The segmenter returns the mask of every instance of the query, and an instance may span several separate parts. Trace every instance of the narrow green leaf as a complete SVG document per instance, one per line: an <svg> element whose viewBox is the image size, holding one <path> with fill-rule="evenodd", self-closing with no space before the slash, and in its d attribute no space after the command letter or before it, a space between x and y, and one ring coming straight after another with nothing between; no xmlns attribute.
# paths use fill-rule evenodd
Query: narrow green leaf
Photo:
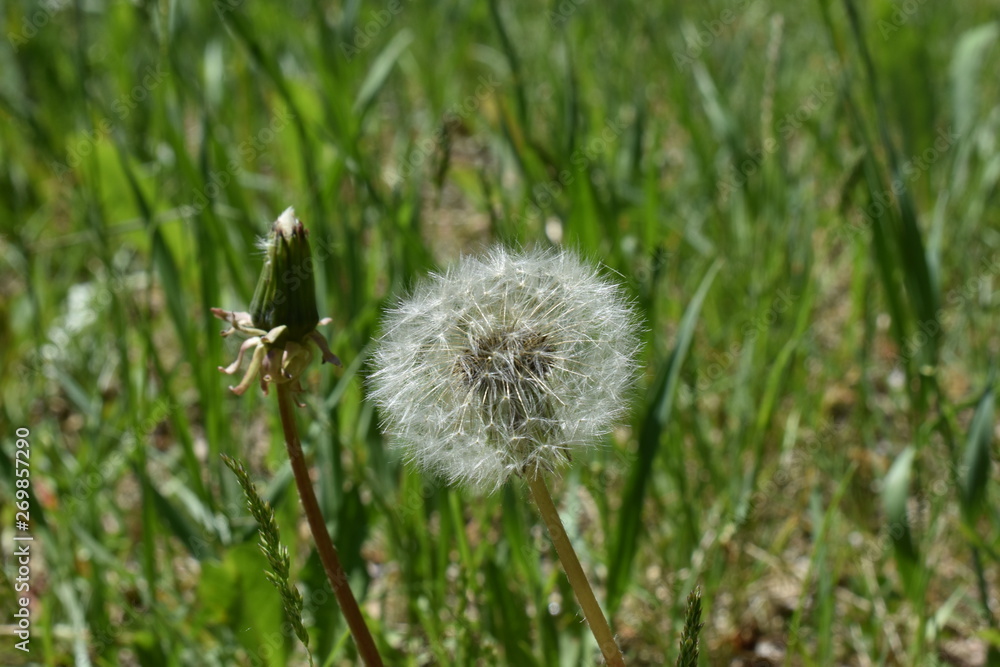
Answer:
<svg viewBox="0 0 1000 667"><path fill-rule="evenodd" d="M256 544L246 543L231 547L220 560L212 559L203 563L197 590L198 597L203 603L203 622L210 627L218 624L225 625L256 663L279 667L287 664L294 636L287 628L280 593L260 574L267 566L266 558Z"/></svg>
<svg viewBox="0 0 1000 667"><path fill-rule="evenodd" d="M405 28L395 35L375 59L359 91L352 110L359 115L359 120L364 117L378 93L382 89L398 59L414 39L412 32Z"/></svg>
<svg viewBox="0 0 1000 667"><path fill-rule="evenodd" d="M893 545L897 564L907 593L912 599L918 592L916 570L918 563L918 552L913 539L907 512L913 468L916 452L914 446L908 445L896 458L884 480L883 499L887 522L886 531Z"/></svg>
<svg viewBox="0 0 1000 667"><path fill-rule="evenodd" d="M507 660L505 664L530 666L538 664L530 650L529 638L532 632L524 611L522 599L510 590L511 582L502 570L493 560L486 560L483 571L486 582L486 589L492 602L489 606L493 616L494 629L504 647Z"/></svg>
<svg viewBox="0 0 1000 667"><path fill-rule="evenodd" d="M192 338L189 334L189 328L190 314L185 304L188 291L184 285L178 265L170 248L159 228L153 227L151 232L152 242L151 248L153 261L161 278L164 294L170 314L178 335L178 340L184 344L186 350L190 351ZM196 355L191 354L189 358L194 359Z"/></svg>
<svg viewBox="0 0 1000 667"><path fill-rule="evenodd" d="M952 88L952 107L956 125L955 130L960 135L965 135L972 127L976 112L980 107L980 99L978 81L984 65L988 63L986 53L1000 35L1000 25L993 22L966 31L958 38L950 68L950 76Z"/></svg>
<svg viewBox="0 0 1000 667"><path fill-rule="evenodd" d="M680 371L689 351L700 311L710 287L722 264L718 259L709 269L683 315L677 336L675 348L667 362L662 368L656 381L652 400L640 430L638 455L630 473L624 496L618 530L611 547L611 558L608 581L608 607L612 613L620 601L629 582L632 563L636 554L646 492L663 432L669 419L678 384Z"/></svg>
<svg viewBox="0 0 1000 667"><path fill-rule="evenodd" d="M758 408L749 440L754 450L754 463L746 479L743 495L737 508L736 514L738 521L743 522L750 509L750 501L764 457L766 440L765 432L773 416L782 384L795 353L809 326L812 303L815 292L811 284L807 284L804 293L799 296L799 305L796 317L796 327L792 336L781 349L771 366L763 395L758 401Z"/></svg>
<svg viewBox="0 0 1000 667"><path fill-rule="evenodd" d="M140 470L133 466L135 474L146 482L144 486L149 492L158 517L170 528L174 536L178 538L187 548L192 555L199 559L209 556L210 552L205 548L207 543L200 533L191 519L156 488L149 479L144 470Z"/></svg>
<svg viewBox="0 0 1000 667"><path fill-rule="evenodd" d="M499 36L501 46L510 70L515 96L519 125L527 131L529 119L527 109L527 98L525 90L525 78L523 74L521 62L508 29L500 13L500 4L495 0L491 0L489 4L490 16Z"/></svg>
<svg viewBox="0 0 1000 667"><path fill-rule="evenodd" d="M69 625L72 629L74 638L72 646L75 664L81 667L88 667L92 665L87 647L85 627L87 627L83 605L80 600L77 591L69 580L58 583L55 587L55 594L66 611L70 621Z"/></svg>
<svg viewBox="0 0 1000 667"><path fill-rule="evenodd" d="M982 512L989 478L990 454L994 424L994 391L992 384L983 394L979 401L970 426L964 454L960 480L960 500L964 516L969 523L973 522Z"/></svg>

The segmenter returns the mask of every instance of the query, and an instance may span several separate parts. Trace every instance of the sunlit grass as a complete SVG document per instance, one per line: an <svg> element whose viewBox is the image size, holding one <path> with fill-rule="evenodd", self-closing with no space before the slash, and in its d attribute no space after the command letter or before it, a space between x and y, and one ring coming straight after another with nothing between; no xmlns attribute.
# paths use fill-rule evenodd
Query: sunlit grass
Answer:
<svg viewBox="0 0 1000 667"><path fill-rule="evenodd" d="M991 4L722 3L386 4L242 3L6 3L0 48L0 499L14 498L13 431L23 425L32 431L33 640L27 657L0 634L0 663L181 665L304 664L305 654L283 624L282 598L270 584L243 496L219 454L240 458L276 514L318 664L354 665L354 650L305 531L274 414L255 391L236 401L216 368L233 357L209 306L249 302L261 260L253 241L290 204L311 230L320 310L333 316L331 343L345 369L306 375L304 437L323 514L388 665L591 665L598 654L540 523L519 487L486 498L425 479L388 450L362 380L383 307L428 271L497 240L525 246L566 245L618 274L645 321L643 373L628 424L572 468L552 494L630 665L664 665L677 657L688 593L702 589L702 665L770 655L776 664L982 664L997 635L1000 536L992 382L998 335L999 30ZM0 548L10 554L15 509L0 502ZM5 626L15 609L6 592L0 600ZM8 558L0 584L7 591L15 572Z"/></svg>

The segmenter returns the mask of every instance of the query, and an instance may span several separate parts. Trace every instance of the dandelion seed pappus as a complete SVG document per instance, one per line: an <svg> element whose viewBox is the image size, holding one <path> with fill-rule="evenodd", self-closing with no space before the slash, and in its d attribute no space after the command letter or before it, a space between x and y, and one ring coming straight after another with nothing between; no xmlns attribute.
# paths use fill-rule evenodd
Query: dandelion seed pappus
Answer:
<svg viewBox="0 0 1000 667"><path fill-rule="evenodd" d="M571 460L571 452L592 446L622 414L625 395L633 381L638 344L634 316L619 287L567 251L512 251L497 247L482 257L469 257L420 285L385 316L383 336L373 358L376 369L370 378L372 393L395 444L401 447L411 459L436 476L494 491L510 477L552 471Z"/></svg>

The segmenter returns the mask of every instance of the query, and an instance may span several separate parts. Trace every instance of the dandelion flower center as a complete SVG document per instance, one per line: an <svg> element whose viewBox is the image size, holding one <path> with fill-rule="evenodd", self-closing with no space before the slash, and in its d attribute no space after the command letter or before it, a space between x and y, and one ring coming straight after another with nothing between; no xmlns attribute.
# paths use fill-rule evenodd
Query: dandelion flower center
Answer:
<svg viewBox="0 0 1000 667"><path fill-rule="evenodd" d="M551 416L552 410L547 404L545 379L555 362L554 352L546 334L530 331L505 330L474 339L459 357L456 366L464 383L479 399L495 436L534 440L543 437L544 433L532 433L530 427L537 431Z"/></svg>

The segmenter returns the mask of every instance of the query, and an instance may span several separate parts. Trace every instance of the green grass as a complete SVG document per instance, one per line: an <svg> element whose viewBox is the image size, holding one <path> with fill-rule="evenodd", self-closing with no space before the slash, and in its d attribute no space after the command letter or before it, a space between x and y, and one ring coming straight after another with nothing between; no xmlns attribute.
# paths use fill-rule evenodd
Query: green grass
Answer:
<svg viewBox="0 0 1000 667"><path fill-rule="evenodd" d="M321 315L333 316L331 345L346 367L310 371L300 421L324 514L387 665L593 665L598 653L522 483L486 499L424 479L388 449L362 381L381 309L425 272L493 242L574 246L623 281L645 319L644 369L630 421L555 484L554 496L631 665L671 665L678 652L688 593L702 589L702 665L728 664L778 646L785 664L985 664L1000 664L1000 504L993 402L999 337L1000 23L992 3L769 2L643 3L279 3L221 0L212 3L5 3L0 15L0 393L0 663L55 665L302 665L307 657L286 620L240 488L219 454L240 458L274 511L300 591L312 654L320 665L355 665L353 645L307 538L272 398L231 395L217 369L235 352L208 308L247 306L261 261L253 241L290 204L311 230ZM31 430L32 653L14 649L15 428Z"/></svg>

